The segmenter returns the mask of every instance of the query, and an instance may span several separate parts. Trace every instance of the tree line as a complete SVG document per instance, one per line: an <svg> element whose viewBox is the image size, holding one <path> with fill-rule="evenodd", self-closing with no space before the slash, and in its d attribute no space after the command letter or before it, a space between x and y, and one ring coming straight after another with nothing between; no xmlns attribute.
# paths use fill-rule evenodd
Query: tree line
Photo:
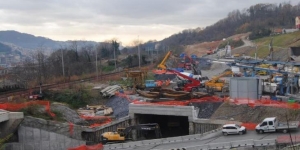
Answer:
<svg viewBox="0 0 300 150"><path fill-rule="evenodd" d="M86 75L95 74L96 70L96 59L97 59L99 74L106 69L108 65L111 65L109 71L115 70L115 66L108 62L112 61L120 55L120 49L119 51L120 42L113 40L105 42L96 45L88 44L80 44L76 41L72 41L68 46L62 46L58 49L53 52L49 55L46 55L42 46L37 49L31 53L29 57L24 60L21 65L9 69L9 76L10 80L14 81L26 88L38 85L39 84L44 84L56 82L60 82L63 80L70 80L76 76L82 76Z"/></svg>
<svg viewBox="0 0 300 150"><path fill-rule="evenodd" d="M269 36L272 31L276 28L295 28L295 17L300 15L300 3L293 6L288 2L278 4L263 4L265 3L257 4L252 6L247 9L239 10L235 10L229 13L228 13L227 17L206 28L202 30L196 29L188 29L181 32L173 35L161 41L163 44L172 46L181 45L187 45L201 42L210 41L220 40L226 38L235 34L241 33L252 32L249 38L254 39L259 38L265 36Z"/></svg>

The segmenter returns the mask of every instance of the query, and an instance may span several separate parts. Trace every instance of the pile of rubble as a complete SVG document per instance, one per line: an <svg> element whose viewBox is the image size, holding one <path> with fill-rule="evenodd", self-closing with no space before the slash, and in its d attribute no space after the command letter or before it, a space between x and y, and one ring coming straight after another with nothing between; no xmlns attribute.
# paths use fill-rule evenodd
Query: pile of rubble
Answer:
<svg viewBox="0 0 300 150"><path fill-rule="evenodd" d="M203 103L193 103L191 104L199 109L198 118L210 118L219 107L222 103L223 102L207 102Z"/></svg>
<svg viewBox="0 0 300 150"><path fill-rule="evenodd" d="M117 119L120 118L127 116L129 111L129 107L127 106L131 103L125 98L119 97L117 96L115 96L111 98L106 104L106 106L111 107L114 111L112 115Z"/></svg>
<svg viewBox="0 0 300 150"><path fill-rule="evenodd" d="M50 107L52 112L53 111L60 112L63 116L63 117L66 121L71 122L75 124L82 125L86 125L89 123L83 119L79 116L77 112L69 108L70 107L65 104L59 103L52 103Z"/></svg>
<svg viewBox="0 0 300 150"><path fill-rule="evenodd" d="M87 105L87 106L83 108L79 108L77 111L77 113L81 116L88 116L92 117L97 116L107 116L112 114L113 113L113 109L110 107L105 106L103 105L99 105L91 106Z"/></svg>

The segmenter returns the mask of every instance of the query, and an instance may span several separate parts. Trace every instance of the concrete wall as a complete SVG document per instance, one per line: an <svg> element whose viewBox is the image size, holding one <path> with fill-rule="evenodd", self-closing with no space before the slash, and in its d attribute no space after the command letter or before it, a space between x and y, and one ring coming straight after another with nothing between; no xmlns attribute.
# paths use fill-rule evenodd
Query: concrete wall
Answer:
<svg viewBox="0 0 300 150"><path fill-rule="evenodd" d="M84 140L96 142L100 141L100 137L103 132L111 131L115 130L119 127L123 127L131 125L130 122L130 118L128 117L121 118L116 121L114 121L105 125L98 127L94 127L92 128L87 126L73 125L73 131L71 135L70 130L70 124L68 123L64 123L53 121L46 120L38 118L27 116L27 118L26 116L21 124L21 125L26 127L39 128L39 129L47 131L56 133L79 140Z"/></svg>
<svg viewBox="0 0 300 150"><path fill-rule="evenodd" d="M129 104L129 116L133 118L134 118L134 114L146 114L157 115L161 115L180 116L187 116L189 121L193 121L195 117L196 119L197 117L197 112L194 106L160 106L154 105L156 106L147 105L143 105Z"/></svg>
<svg viewBox="0 0 300 150"><path fill-rule="evenodd" d="M5 144L5 146L4 150L65 150L72 147L77 147L77 146L85 144L85 141L73 139L67 136L66 136L52 132L47 131L36 128L27 127L21 126L19 126L18 133L19 139L19 143L9 143Z"/></svg>

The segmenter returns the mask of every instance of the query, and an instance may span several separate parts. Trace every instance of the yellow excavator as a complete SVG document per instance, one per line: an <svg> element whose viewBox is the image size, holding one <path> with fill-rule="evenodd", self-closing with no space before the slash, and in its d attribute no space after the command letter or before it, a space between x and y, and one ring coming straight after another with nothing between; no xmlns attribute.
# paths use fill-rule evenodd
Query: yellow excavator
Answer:
<svg viewBox="0 0 300 150"><path fill-rule="evenodd" d="M168 51L168 52L165 56L163 60L162 60L160 64L158 64L157 68L162 70L166 70L167 69L166 62L169 58L170 57L172 52L170 51Z"/></svg>
<svg viewBox="0 0 300 150"><path fill-rule="evenodd" d="M111 132L104 132L101 136L101 140L103 144L106 144L108 142L123 142L127 140L130 140L130 134L132 130L144 131L140 133L147 133L150 131L154 131L155 133L155 138L161 138L162 136L159 125L156 123L149 123L147 124L140 124L131 126L124 128L118 128L117 131Z"/></svg>
<svg viewBox="0 0 300 150"><path fill-rule="evenodd" d="M206 82L205 83L205 88L209 91L215 91L224 92L224 89L225 81L219 79L222 77L229 76L229 75L232 76L233 74L234 73L230 70L226 70L226 71L219 75L215 77L214 77L210 80Z"/></svg>

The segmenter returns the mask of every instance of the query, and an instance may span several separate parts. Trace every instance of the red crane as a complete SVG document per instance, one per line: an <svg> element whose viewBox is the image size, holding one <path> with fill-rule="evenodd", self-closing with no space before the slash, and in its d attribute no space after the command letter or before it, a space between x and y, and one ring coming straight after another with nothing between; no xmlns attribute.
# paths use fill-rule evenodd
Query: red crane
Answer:
<svg viewBox="0 0 300 150"><path fill-rule="evenodd" d="M168 69L168 71L177 75L183 78L185 80L181 80L178 82L177 83L178 88L184 91L191 92L191 91L194 92L198 91L198 89L201 85L201 81L199 80L194 79L183 74L182 74L179 72L175 70L172 70Z"/></svg>

